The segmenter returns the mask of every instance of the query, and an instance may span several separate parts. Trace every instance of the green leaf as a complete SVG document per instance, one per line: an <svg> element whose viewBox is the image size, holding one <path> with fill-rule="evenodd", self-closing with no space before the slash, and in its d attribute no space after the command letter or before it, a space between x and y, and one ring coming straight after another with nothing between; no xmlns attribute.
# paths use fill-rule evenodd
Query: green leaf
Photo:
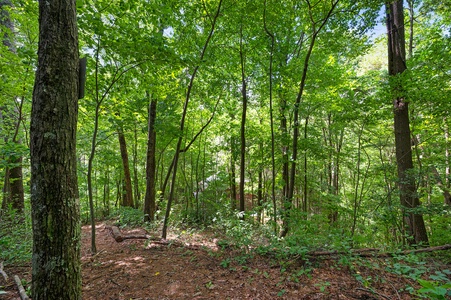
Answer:
<svg viewBox="0 0 451 300"><path fill-rule="evenodd" d="M421 285L422 286L425 288L432 289L436 288L436 286L433 282L421 279L418 279L418 281Z"/></svg>

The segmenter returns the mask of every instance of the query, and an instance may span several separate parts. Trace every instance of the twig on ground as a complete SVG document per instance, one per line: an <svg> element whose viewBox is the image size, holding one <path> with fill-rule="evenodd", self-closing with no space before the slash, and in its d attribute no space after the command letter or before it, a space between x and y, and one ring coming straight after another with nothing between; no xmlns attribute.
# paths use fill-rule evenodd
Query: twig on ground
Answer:
<svg viewBox="0 0 451 300"><path fill-rule="evenodd" d="M364 291L365 292L378 295L378 296L383 298L386 299L391 300L391 298L387 296L377 292L373 290L362 288L358 287L360 288L356 288L356 290Z"/></svg>
<svg viewBox="0 0 451 300"><path fill-rule="evenodd" d="M16 275L14 275L14 280L18 288L19 293L22 300L28 300L30 299L27 295L25 290L21 282L19 277Z"/></svg>
<svg viewBox="0 0 451 300"><path fill-rule="evenodd" d="M110 279L111 282L116 285L120 287L121 285L112 279Z"/></svg>
<svg viewBox="0 0 451 300"><path fill-rule="evenodd" d="M102 249L104 250L101 250L96 253L89 258L92 260L97 256L102 253L106 251L107 250Z"/></svg>
<svg viewBox="0 0 451 300"><path fill-rule="evenodd" d="M392 287L396 293L398 299L401 300L401 298L398 292L398 291L390 281L389 283Z"/></svg>

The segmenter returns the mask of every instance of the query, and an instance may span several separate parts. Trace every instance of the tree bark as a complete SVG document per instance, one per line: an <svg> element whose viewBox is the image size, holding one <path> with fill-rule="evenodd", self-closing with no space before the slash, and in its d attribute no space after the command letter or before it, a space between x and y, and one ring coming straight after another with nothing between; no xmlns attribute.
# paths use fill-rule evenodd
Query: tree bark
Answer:
<svg viewBox="0 0 451 300"><path fill-rule="evenodd" d="M79 64L78 41L75 0L48 0L39 2L39 36L38 63L33 94L30 133L31 167L31 198L33 233L32 279L32 292L34 300L70 299L81 299L80 236L80 215L76 165L76 142Z"/></svg>
<svg viewBox="0 0 451 300"><path fill-rule="evenodd" d="M445 177L444 188L449 191L450 187L450 179L449 181L450 175L450 160L449 139L450 134L449 136L448 118L444 118L444 124L445 150ZM451 197L447 199L445 198L445 204L447 204L451 207Z"/></svg>
<svg viewBox="0 0 451 300"><path fill-rule="evenodd" d="M146 168L146 191L144 205L144 217L145 221L154 221L155 217L156 203L156 191L155 187L156 175L156 139L155 124L156 118L157 100L151 96L152 97L149 105L148 120L148 138L147 145Z"/></svg>
<svg viewBox="0 0 451 300"><path fill-rule="evenodd" d="M230 149L231 153L230 164L230 191L231 211L236 210L237 206L236 200L237 198L236 190L237 192L236 179L236 148L235 137L232 132L232 136L230 138ZM232 121L234 118L234 116L232 116Z"/></svg>
<svg viewBox="0 0 451 300"><path fill-rule="evenodd" d="M134 129L133 152L133 189L134 207L138 208L140 205L140 201L141 195L139 185L138 158L138 134L137 123L135 120L134 125Z"/></svg>
<svg viewBox="0 0 451 300"><path fill-rule="evenodd" d="M131 179L129 163L127 147L126 143L125 136L121 127L118 131L118 136L123 167L124 173L124 179L125 189L125 193L122 202L122 206L130 207L134 207L133 196L132 184Z"/></svg>
<svg viewBox="0 0 451 300"><path fill-rule="evenodd" d="M412 174L413 168L410 125L408 103L405 98L405 94L400 76L407 68L406 63L405 36L403 2L402 0L398 0L393 2L387 2L386 7L386 12L387 16L386 21L388 36L388 66L391 86L393 94L394 120L395 142L400 198L409 243L413 244L428 243L427 233L422 215L413 212L420 204L418 195L416 189L415 179Z"/></svg>
<svg viewBox="0 0 451 300"><path fill-rule="evenodd" d="M246 144L246 134L245 130L246 126L246 119L248 99L247 94L247 86L245 74L245 59L243 51L243 26L241 23L240 30L240 52L239 50L240 57L241 75L242 91L242 110L240 132L240 172L239 193L240 197L239 206L239 211L244 213L245 209L245 196L244 198L245 190L244 192L245 184L245 166ZM244 219L244 214L240 217Z"/></svg>

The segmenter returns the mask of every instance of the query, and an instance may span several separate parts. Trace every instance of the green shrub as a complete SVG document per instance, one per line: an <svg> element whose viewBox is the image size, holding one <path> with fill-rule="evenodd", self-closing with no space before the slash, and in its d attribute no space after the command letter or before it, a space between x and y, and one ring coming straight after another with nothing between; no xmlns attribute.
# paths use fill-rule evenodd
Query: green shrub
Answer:
<svg viewBox="0 0 451 300"><path fill-rule="evenodd" d="M14 263L27 261L31 261L32 249L32 238L31 215L27 212L20 214L12 209L7 209L9 210L0 211L0 252L3 260L7 263Z"/></svg>
<svg viewBox="0 0 451 300"><path fill-rule="evenodd" d="M129 207L119 207L112 215L112 217L116 219L115 225L121 227L125 227L127 226L132 227L136 227L143 226L144 222L144 218L143 211L138 209L136 209Z"/></svg>

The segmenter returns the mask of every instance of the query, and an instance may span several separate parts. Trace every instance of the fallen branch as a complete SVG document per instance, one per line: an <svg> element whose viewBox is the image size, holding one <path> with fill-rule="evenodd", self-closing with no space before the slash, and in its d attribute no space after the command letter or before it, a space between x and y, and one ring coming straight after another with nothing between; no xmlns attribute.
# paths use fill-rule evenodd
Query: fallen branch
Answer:
<svg viewBox="0 0 451 300"><path fill-rule="evenodd" d="M28 300L30 299L27 295L25 290L21 282L19 277L16 275L14 275L14 280L18 288L19 293L22 300Z"/></svg>
<svg viewBox="0 0 451 300"><path fill-rule="evenodd" d="M3 269L3 262L0 262L0 275L1 273L6 282L8 281L8 276L4 270Z"/></svg>

